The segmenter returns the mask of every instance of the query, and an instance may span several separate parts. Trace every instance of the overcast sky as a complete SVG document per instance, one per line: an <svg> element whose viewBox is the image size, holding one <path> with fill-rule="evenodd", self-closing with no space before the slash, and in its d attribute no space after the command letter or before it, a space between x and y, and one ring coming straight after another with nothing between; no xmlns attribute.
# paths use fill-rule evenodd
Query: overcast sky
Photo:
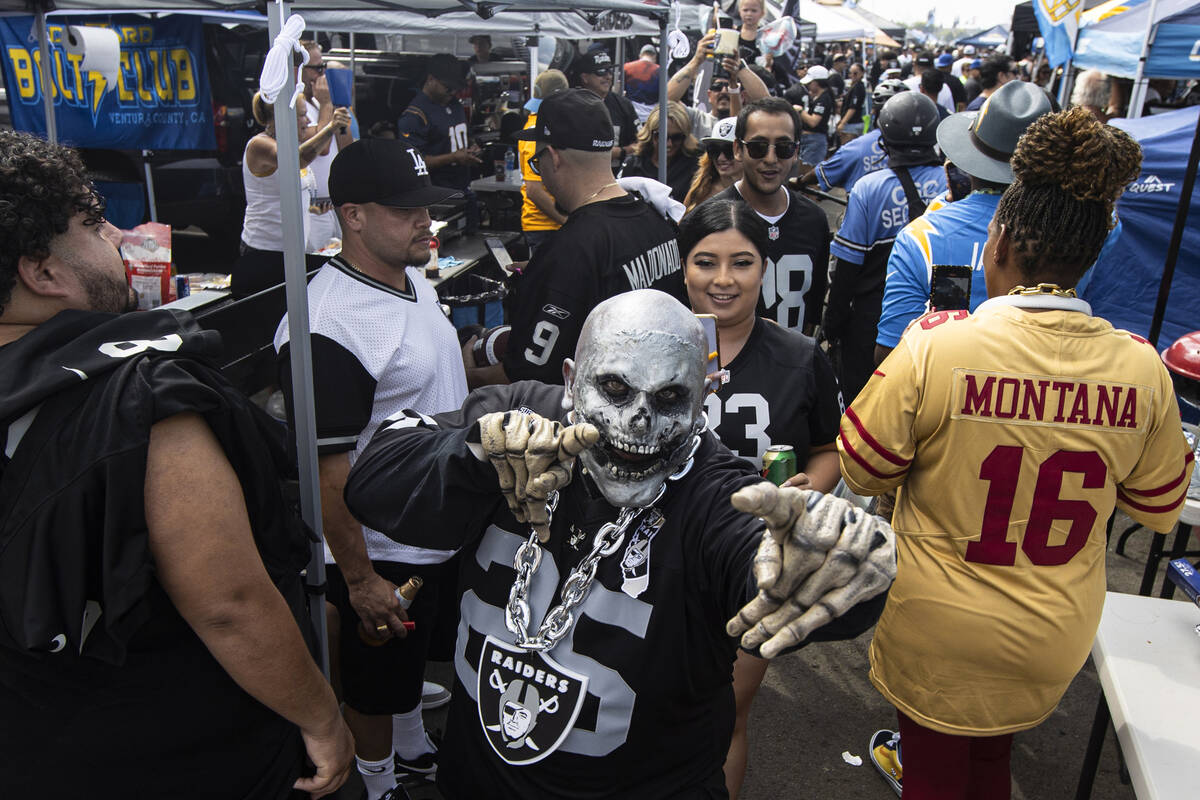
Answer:
<svg viewBox="0 0 1200 800"><path fill-rule="evenodd" d="M1006 28L1010 26L1013 8L1017 0L858 0L861 6L879 15L900 23L908 23L924 19L931 8L934 12L936 25L950 26L958 16L961 28L985 28L1002 23ZM802 7L808 0L801 0Z"/></svg>

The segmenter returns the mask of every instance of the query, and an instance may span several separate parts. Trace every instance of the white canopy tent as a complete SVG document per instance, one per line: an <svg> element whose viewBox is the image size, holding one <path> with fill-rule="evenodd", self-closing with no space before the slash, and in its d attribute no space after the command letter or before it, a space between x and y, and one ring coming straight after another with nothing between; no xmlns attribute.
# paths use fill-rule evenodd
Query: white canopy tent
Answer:
<svg viewBox="0 0 1200 800"><path fill-rule="evenodd" d="M267 4L271 40L277 42L290 13L298 12L312 29L347 31L360 24L359 32L373 32L373 25L388 18L403 19L432 28L470 21L477 31L492 32L504 21L504 14L539 15L539 20L559 15L573 20L581 16L590 25L598 24L605 14L653 20L665 42L670 7L657 0L396 0L276 0ZM317 459L302 215L298 152L295 148L280 148L277 173L281 186L281 207L291 357L301 509L305 521L323 541ZM253 0L119 0L0 0L0 13L34 14L43 65L51 63L45 21L48 12L99 11L112 13L146 11L229 12L256 8ZM280 142L297 139L296 118L289 108L295 85L295 71L289 70L285 85L274 103ZM328 675L327 638L323 603L312 603L311 619L318 636L321 664ZM323 547L319 540L313 547L306 580L311 587L325 586ZM48 137L56 141L50 70L41 71ZM665 183L667 114L661 114L662 133L659 138L660 179ZM659 59L664 75L667 69L668 47L659 47ZM666 106L667 81L660 81L660 104ZM532 35L531 27L520 32Z"/></svg>

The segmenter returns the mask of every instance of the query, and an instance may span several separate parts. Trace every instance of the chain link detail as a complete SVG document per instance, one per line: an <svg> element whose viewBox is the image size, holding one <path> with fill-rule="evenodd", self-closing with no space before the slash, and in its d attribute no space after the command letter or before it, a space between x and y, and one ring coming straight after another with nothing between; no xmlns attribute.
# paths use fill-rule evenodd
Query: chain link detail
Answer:
<svg viewBox="0 0 1200 800"><path fill-rule="evenodd" d="M628 527L644 512L654 507L665 494L666 486L665 480L649 504L641 507L622 508L615 522L604 523L594 536L591 550L568 575L560 591L559 604L548 610L535 635L528 634L531 613L528 601L529 586L543 556L536 530L517 548L513 564L517 574L511 589L505 611L505 625L515 638L515 645L525 650L544 652L551 650L574 625L573 611L586 597L594 580L600 560L617 552L624 541ZM700 434L695 434L686 463L666 480L677 480L689 473L701 441ZM558 504L559 494L556 490L547 499L548 525Z"/></svg>

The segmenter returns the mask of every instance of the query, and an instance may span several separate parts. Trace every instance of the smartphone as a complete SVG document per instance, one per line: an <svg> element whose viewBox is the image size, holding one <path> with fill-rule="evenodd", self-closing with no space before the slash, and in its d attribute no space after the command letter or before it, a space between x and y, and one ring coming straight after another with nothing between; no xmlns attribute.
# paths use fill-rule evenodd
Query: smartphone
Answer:
<svg viewBox="0 0 1200 800"><path fill-rule="evenodd" d="M506 273L510 273L513 262L503 243L497 237L485 237L485 243L488 249L495 259L502 270Z"/></svg>
<svg viewBox="0 0 1200 800"><path fill-rule="evenodd" d="M957 201L966 198L971 192L971 181L969 176L952 163L946 162L945 167L950 195L951 201Z"/></svg>
<svg viewBox="0 0 1200 800"><path fill-rule="evenodd" d="M723 382L717 375L721 369L720 363L719 340L717 333L717 319L715 315L709 314L695 314L705 332L708 350L706 366L706 392L715 392Z"/></svg>
<svg viewBox="0 0 1200 800"><path fill-rule="evenodd" d="M931 288L929 299L930 311L968 310L970 305L971 287L973 271L970 266L950 265L933 265L932 270Z"/></svg>

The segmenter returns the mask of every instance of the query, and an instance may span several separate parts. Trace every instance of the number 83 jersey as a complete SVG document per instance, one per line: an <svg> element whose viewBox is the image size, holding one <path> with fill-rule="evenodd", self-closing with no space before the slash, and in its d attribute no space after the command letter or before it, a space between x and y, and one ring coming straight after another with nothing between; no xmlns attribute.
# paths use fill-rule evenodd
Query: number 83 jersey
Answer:
<svg viewBox="0 0 1200 800"><path fill-rule="evenodd" d="M858 493L875 494L899 486L893 523L897 536L899 571L871 645L871 680L890 702L923 726L949 734L998 735L1034 727L1050 714L1087 657L1100 618L1105 590L1106 521L1116 505L1144 526L1168 532L1182 509L1192 465L1169 375L1148 343L1094 316L1084 301L1039 295L993 297L968 317L965 312L934 313L917 319L842 417L838 442L844 479Z"/></svg>

